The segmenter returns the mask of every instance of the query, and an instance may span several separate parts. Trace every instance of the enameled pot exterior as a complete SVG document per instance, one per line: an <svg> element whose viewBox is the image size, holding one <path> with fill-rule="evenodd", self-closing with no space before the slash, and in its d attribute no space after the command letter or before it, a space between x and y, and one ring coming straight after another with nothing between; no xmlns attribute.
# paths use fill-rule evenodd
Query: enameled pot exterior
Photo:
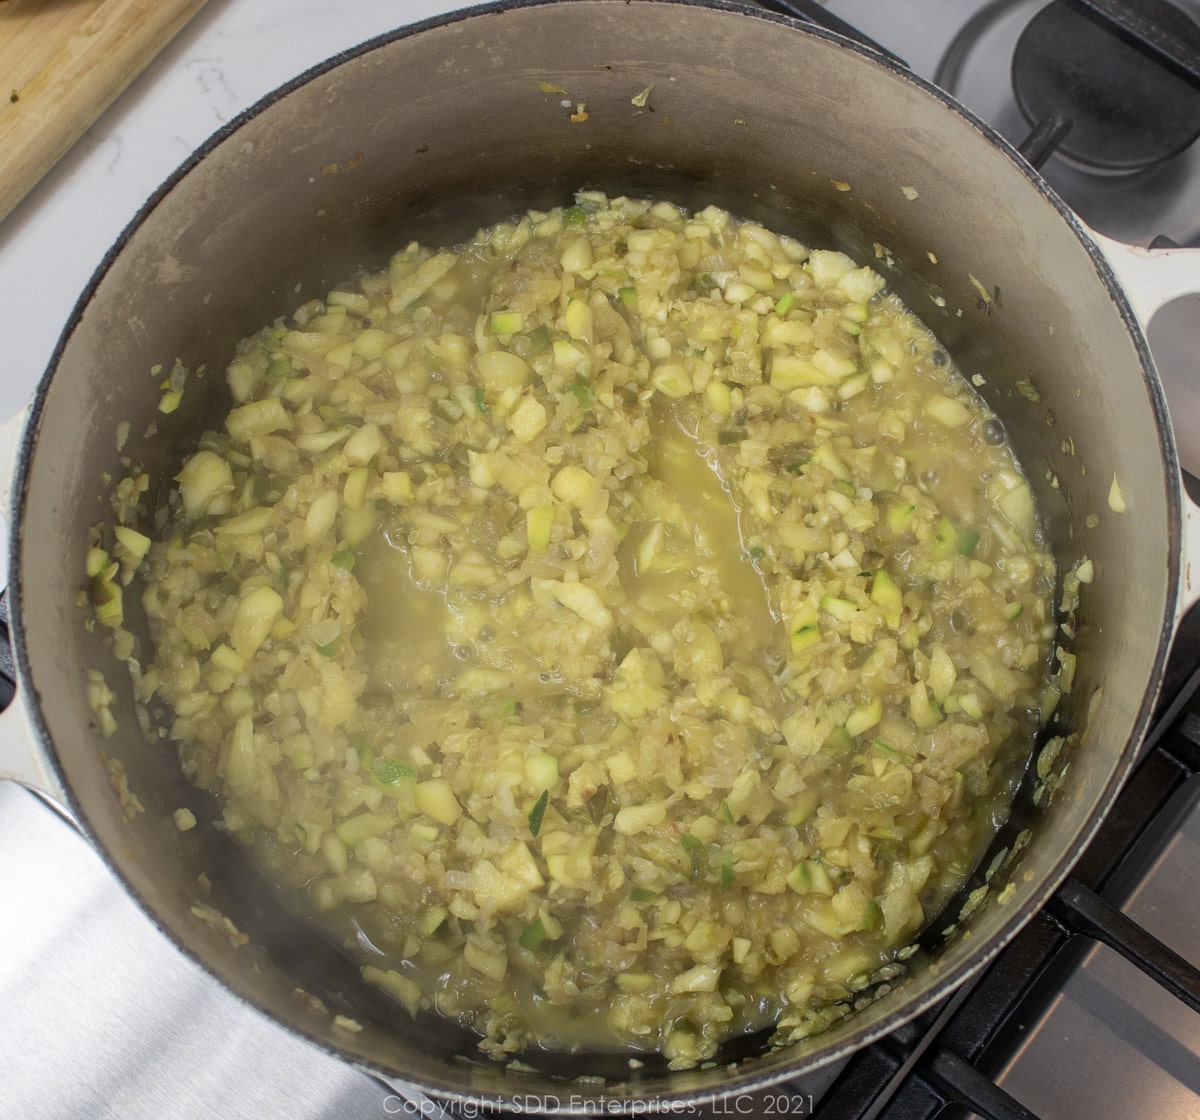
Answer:
<svg viewBox="0 0 1200 1120"><path fill-rule="evenodd" d="M1004 143L914 77L837 38L778 19L722 6L638 0L575 0L487 7L396 33L297 80L216 136L154 197L108 257L78 306L36 399L18 473L12 566L18 655L26 703L78 819L161 928L228 986L297 1032L374 1070L455 1097L696 1099L767 1084L856 1048L912 1016L990 959L1068 872L1126 775L1152 707L1174 624L1180 581L1181 506L1178 468L1161 395L1136 318L1093 240ZM1060 789L1031 813L1020 856L997 873L991 898L945 943L913 956L906 975L826 1034L730 1067L679 1073L617 1061L548 1058L538 1073L502 1069L474 1060L470 1041L430 1020L414 1024L314 933L296 930L228 837L206 824L219 814L180 774L173 751L139 731L127 678L77 607L87 529L107 517L105 478L119 478L129 457L165 486L185 446L222 414L223 368L237 339L364 267L378 266L406 239L447 242L523 208L564 203L578 187L722 206L818 246L840 248L875 265L948 347L1005 424L1031 479L1061 571L1088 555L1097 572L1079 613L1077 686L1062 707L1063 731L1074 735ZM118 734L102 742L92 733L83 683L87 668L100 668L117 694ZM196 369L178 414L161 416L155 364ZM119 760L144 810L129 816L110 782L110 762ZM243 946L220 923L197 920L196 904L213 906L251 937ZM203 826L180 834L171 813L190 805ZM1118 477L1128 509L1113 513L1107 495ZM357 1033L333 1025L334 1012L359 1021ZM328 1013L294 994L297 986L322 998ZM119 452L115 433L125 420L132 435ZM562 1081L586 1072L605 1082Z"/></svg>

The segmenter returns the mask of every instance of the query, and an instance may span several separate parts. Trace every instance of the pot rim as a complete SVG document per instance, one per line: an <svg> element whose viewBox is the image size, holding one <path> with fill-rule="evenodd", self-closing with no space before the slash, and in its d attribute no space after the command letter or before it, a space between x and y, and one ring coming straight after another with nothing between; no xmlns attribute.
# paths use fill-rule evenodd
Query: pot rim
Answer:
<svg viewBox="0 0 1200 1120"><path fill-rule="evenodd" d="M947 93L876 50L813 24L728 0L586 0L593 5L615 4L707 9L759 20L828 41L865 64L880 66L893 77L911 83L969 125L984 140L1003 153L1044 201L1049 202L1083 247L1134 344L1158 430L1169 536L1166 606L1140 706L1120 760L1072 843L1056 860L1023 908L1014 909L995 936L969 959L938 976L927 989L858 1034L796 1065L781 1061L764 1071L753 1061L717 1073L711 1084L672 1092L666 1079L645 1085L648 1092L623 1091L638 1085L614 1086L614 1093L581 1086L580 1100L656 1099L700 1106L732 1093L753 1093L843 1058L886 1036L959 989L991 963L1060 886L1091 841L1137 759L1137 747L1149 726L1178 619L1176 613L1181 579L1182 517L1181 474L1165 398L1142 327L1126 294L1087 225L1075 215L1009 141ZM129 242L161 202L201 163L250 121L311 82L350 62L397 42L458 23L521 10L558 7L581 0L493 0L395 28L331 56L270 91L214 132L149 196L104 255L70 313L35 392L20 441L13 485L8 585L12 598L11 624L15 661L33 735L66 793L72 815L119 882L155 926L174 946L235 996L293 1034L388 1084L407 1075L366 1059L297 1023L286 1022L233 978L228 977L165 922L124 874L121 864L96 833L79 804L50 737L28 659L21 566L29 474L48 393L64 353L94 295ZM415 1086L447 1101L494 1108L506 1099L478 1090L414 1082ZM547 1110L525 1095L522 1110L537 1113Z"/></svg>

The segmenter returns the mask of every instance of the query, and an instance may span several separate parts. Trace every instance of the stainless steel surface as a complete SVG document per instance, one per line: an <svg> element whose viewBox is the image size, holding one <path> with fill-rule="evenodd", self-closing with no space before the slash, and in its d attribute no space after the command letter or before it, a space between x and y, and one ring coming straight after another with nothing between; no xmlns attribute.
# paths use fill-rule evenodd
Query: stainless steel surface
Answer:
<svg viewBox="0 0 1200 1120"><path fill-rule="evenodd" d="M1051 1118L1152 1115L1163 1120L1189 1120L1200 1114L1200 1018L1111 949L1099 945L1090 951L1041 1019L1032 1028L998 1081L1006 1090L1041 1117ZM1200 899L1200 783L1195 780L1181 792L1191 806L1182 824L1121 909L1167 945L1196 964L1200 964L1200 932L1196 920L1195 900Z"/></svg>
<svg viewBox="0 0 1200 1120"><path fill-rule="evenodd" d="M400 1115L406 1102L390 1090L292 1036L215 985L201 969L180 955L115 883L98 854L74 829L19 786L0 782L0 888L4 915L0 926L0 1112L17 1120L57 1120L82 1116L94 1120L193 1120L203 1115L238 1120L291 1116L317 1120Z"/></svg>
<svg viewBox="0 0 1200 1120"><path fill-rule="evenodd" d="M1156 315L1151 324L1149 339L1168 399L1181 464L1194 475L1200 477L1200 300L1193 297L1174 301Z"/></svg>

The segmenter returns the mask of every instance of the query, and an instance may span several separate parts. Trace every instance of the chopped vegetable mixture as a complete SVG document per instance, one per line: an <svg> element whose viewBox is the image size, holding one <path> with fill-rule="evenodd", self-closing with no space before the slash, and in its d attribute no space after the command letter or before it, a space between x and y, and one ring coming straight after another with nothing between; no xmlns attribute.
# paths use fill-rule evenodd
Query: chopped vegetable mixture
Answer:
<svg viewBox="0 0 1200 1120"><path fill-rule="evenodd" d="M483 1051L499 1059L534 1046L660 1051L676 1069L706 1061L728 1035L773 1025L782 1043L840 1018L869 979L888 976L914 935L966 877L1003 813L1015 763L1029 754L1050 646L1053 562L1039 542L1032 497L996 419L967 386L940 345L868 268L709 208L700 212L586 192L575 206L496 225L452 251L410 245L388 264L244 341L228 370L232 409L183 464L169 501L138 529L132 515L145 480L128 480L115 531L95 539L87 561L95 612L133 662L140 700L165 699L187 776L223 797L224 819L300 908L346 940L368 976L412 1010L430 1006L478 1031ZM154 645L138 651L123 619L136 590Z"/></svg>

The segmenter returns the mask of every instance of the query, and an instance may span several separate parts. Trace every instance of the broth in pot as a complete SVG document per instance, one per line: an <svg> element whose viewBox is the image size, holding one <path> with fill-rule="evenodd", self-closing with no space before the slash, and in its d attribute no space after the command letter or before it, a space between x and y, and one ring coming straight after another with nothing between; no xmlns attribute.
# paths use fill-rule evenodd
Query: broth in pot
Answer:
<svg viewBox="0 0 1200 1120"><path fill-rule="evenodd" d="M247 843L294 907L346 943L368 977L413 1011L431 1007L478 1032L484 1052L500 1061L533 1047L661 1053L680 1070L707 1061L728 1036L772 1027L780 1044L820 1030L850 1011L856 993L899 972L916 934L963 882L1001 820L1045 705L1054 564L1038 535L1032 497L1000 426L936 341L868 267L730 216L584 191L571 208L524 214L448 251L409 245L379 274L365 275L246 339L229 366L230 413L183 463L169 500L138 518L139 478L118 486L116 525L96 530L87 562L95 613L131 666L140 703L167 701L164 731L192 781L223 798L225 826ZM138 594L151 626L152 648L140 649L124 626L124 599Z"/></svg>

